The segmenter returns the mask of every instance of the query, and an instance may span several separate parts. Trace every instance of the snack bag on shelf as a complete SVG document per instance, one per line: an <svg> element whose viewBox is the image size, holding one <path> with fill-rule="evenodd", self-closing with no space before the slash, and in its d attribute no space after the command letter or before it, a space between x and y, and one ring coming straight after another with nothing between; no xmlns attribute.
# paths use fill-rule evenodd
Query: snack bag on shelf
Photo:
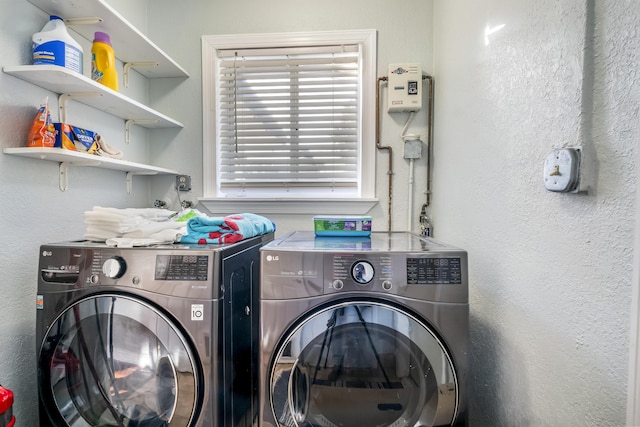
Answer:
<svg viewBox="0 0 640 427"><path fill-rule="evenodd" d="M51 118L50 111L48 105L48 96L40 106L37 112L28 135L27 146L30 147L54 147L55 141L55 130Z"/></svg>
<svg viewBox="0 0 640 427"><path fill-rule="evenodd" d="M65 123L57 123L53 123L55 131L55 143L54 147L81 152L89 154L96 154L98 133Z"/></svg>

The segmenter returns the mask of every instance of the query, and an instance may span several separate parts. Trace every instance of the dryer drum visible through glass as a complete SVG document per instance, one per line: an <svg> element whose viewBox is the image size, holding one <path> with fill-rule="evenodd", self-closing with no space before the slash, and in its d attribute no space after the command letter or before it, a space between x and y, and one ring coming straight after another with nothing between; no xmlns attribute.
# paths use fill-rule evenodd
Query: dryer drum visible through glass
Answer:
<svg viewBox="0 0 640 427"><path fill-rule="evenodd" d="M467 423L467 399L469 319L467 252L459 248L406 232L373 232L367 237L324 237L300 230L278 238L261 248L260 296L259 423L260 427L423 427L446 426L465 427Z"/></svg>
<svg viewBox="0 0 640 427"><path fill-rule="evenodd" d="M440 419L449 420L455 418L457 381L450 357L442 343L425 324L407 312L385 302L359 301L336 301L327 307L307 315L277 346L271 370L270 386L272 410L276 419L281 426L344 426L365 425L369 427L379 427L425 425L438 425Z"/></svg>
<svg viewBox="0 0 640 427"><path fill-rule="evenodd" d="M41 349L40 359L49 361L42 373L41 392L47 401L53 401L67 424L74 427L79 421L94 426L142 425L153 420L153 425L186 426L194 416L199 379L198 365L189 344L174 323L153 306L140 299L120 294L97 294L79 301L68 308L54 321L48 330ZM183 402L190 402L190 405L177 405L178 398Z"/></svg>

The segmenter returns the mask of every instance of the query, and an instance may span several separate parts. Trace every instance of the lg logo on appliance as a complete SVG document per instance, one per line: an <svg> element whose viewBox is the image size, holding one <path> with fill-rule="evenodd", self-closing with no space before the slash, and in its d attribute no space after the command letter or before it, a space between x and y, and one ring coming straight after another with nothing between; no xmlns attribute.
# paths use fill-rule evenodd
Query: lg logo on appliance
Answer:
<svg viewBox="0 0 640 427"><path fill-rule="evenodd" d="M266 261L269 262L275 261L279 261L279 256L275 255L267 255L266 257Z"/></svg>

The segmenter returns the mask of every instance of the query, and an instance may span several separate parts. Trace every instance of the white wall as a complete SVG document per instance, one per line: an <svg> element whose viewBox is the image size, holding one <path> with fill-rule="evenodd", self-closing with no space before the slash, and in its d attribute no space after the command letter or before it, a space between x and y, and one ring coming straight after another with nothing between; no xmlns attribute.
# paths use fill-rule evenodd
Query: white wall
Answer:
<svg viewBox="0 0 640 427"><path fill-rule="evenodd" d="M421 0L394 2L379 0L332 0L317 2L286 0L263 2L244 0L229 2L198 0L179 2L168 0L155 0L149 7L149 35L160 45L175 53L176 60L187 69L192 78L181 82L166 79L152 82L153 103L185 124L185 129L178 134L154 131L158 143L153 145L152 154L157 163L176 163L175 168L192 176L193 192L184 196L192 201L202 194L202 116L200 39L201 35L315 31L372 28L378 30L378 76L386 76L389 63L416 62L421 64L425 72L432 71L432 2ZM402 157L400 134L408 114L388 115L384 113L381 140L383 145L393 145L395 162L393 228L400 230L407 228L407 187L408 163ZM385 170L377 176L377 196L383 201L370 212L374 217L374 228L386 230L387 188L387 152L378 152L377 164ZM312 229L312 215L283 215L270 215L277 225L279 233L299 229ZM417 192L414 211L418 211L424 201L425 177L425 163L418 160L416 170ZM169 181L160 179L153 182L154 191L158 193L166 192L165 198L176 200ZM417 115L409 132L426 134L426 108ZM176 16L189 17L180 21Z"/></svg>
<svg viewBox="0 0 640 427"><path fill-rule="evenodd" d="M0 248L0 271L2 275L0 286L0 383L15 393L14 413L22 426L37 426L36 346L35 333L37 263L40 243L82 238L85 230L82 214L96 205L118 207L147 207L150 199L148 177L134 177L132 194L127 194L124 172L90 168L70 168L69 187L65 193L59 190L57 163L0 154L0 222L4 241ZM53 119L58 122L56 95L0 71L0 148L25 146L27 133L40 102L48 96ZM31 64L31 36L48 21L48 16L24 0L0 0L0 67ZM72 124L100 132L108 143L124 151L126 158L140 163L148 160L148 132L133 126L131 145L124 146L124 124L122 120L70 101L67 120ZM142 84L125 93L142 102L146 102L148 87L134 75L133 79ZM85 76L90 72L90 41L82 40L85 52Z"/></svg>
<svg viewBox="0 0 640 427"><path fill-rule="evenodd" d="M638 121L640 38L637 28L640 11L635 1L578 2L485 0L474 2L456 0L434 3L434 36L436 92L436 165L434 187L435 235L469 250L471 280L472 370L471 417L474 425L563 426L625 426L634 206L637 150L640 129ZM552 149L582 142L595 150L599 167L596 195L573 195L545 192L542 183L542 166L547 153ZM489 46L484 44L485 27L506 26L489 37ZM585 33L595 35L595 44L585 46Z"/></svg>

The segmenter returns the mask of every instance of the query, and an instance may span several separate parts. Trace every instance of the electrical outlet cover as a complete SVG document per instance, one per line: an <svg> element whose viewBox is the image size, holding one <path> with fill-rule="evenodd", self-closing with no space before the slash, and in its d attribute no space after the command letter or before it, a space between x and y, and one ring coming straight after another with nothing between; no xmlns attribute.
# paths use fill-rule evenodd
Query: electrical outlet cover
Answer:
<svg viewBox="0 0 640 427"><path fill-rule="evenodd" d="M580 167L579 168L580 156L579 151L573 148L565 148L561 149L556 149L550 152L545 160L543 176L545 188L550 191L559 192L571 192L575 190L578 184Z"/></svg>
<svg viewBox="0 0 640 427"><path fill-rule="evenodd" d="M409 140L404 140L404 159L420 159L422 155L422 141L419 139L413 139Z"/></svg>
<svg viewBox="0 0 640 427"><path fill-rule="evenodd" d="M177 175L176 178L176 189L179 191L190 191L191 189L191 177L188 175Z"/></svg>

